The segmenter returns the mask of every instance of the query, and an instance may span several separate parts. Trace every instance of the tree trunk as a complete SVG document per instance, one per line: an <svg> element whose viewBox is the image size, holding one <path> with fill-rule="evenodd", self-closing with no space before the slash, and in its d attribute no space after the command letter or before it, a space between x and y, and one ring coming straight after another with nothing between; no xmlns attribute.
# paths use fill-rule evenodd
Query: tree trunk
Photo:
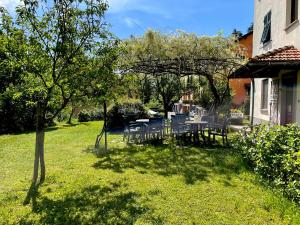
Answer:
<svg viewBox="0 0 300 225"><path fill-rule="evenodd" d="M167 119L168 117L168 111L164 106L164 118Z"/></svg>
<svg viewBox="0 0 300 225"><path fill-rule="evenodd" d="M168 112L172 112L172 104L171 106L169 101L167 101L163 103L164 111L164 115L167 120L168 117Z"/></svg>
<svg viewBox="0 0 300 225"><path fill-rule="evenodd" d="M214 82L213 78L209 75L206 76L206 77L209 83L210 89L212 93L214 98L212 110L214 114L216 113L217 109L220 105L221 100L220 97L220 96L216 87L214 83Z"/></svg>
<svg viewBox="0 0 300 225"><path fill-rule="evenodd" d="M105 152L108 152L108 148L107 133L107 103L108 102L104 101L104 127L105 143Z"/></svg>
<svg viewBox="0 0 300 225"><path fill-rule="evenodd" d="M38 183L37 182L38 176L39 163L40 153L38 144L39 144L38 140L40 140L39 135L38 131L37 133L36 131L36 137L35 152L34 167L32 182L34 184Z"/></svg>
<svg viewBox="0 0 300 225"><path fill-rule="evenodd" d="M44 129L41 131L40 132L40 136L39 140L38 140L40 144L39 143L40 157L40 164L41 168L40 183L43 183L45 180L46 169L45 167L44 150L44 138L45 134Z"/></svg>
<svg viewBox="0 0 300 225"><path fill-rule="evenodd" d="M45 112L43 109L42 104L38 103L37 109L36 122L36 138L35 151L34 168L32 182L35 186L37 184L39 165L40 163L40 171L41 173L40 180L41 184L45 179L45 166L44 153L44 149L45 123Z"/></svg>
<svg viewBox="0 0 300 225"><path fill-rule="evenodd" d="M75 107L72 106L72 108L71 112L69 116L68 122L66 123L71 124L72 122L72 118L75 111Z"/></svg>

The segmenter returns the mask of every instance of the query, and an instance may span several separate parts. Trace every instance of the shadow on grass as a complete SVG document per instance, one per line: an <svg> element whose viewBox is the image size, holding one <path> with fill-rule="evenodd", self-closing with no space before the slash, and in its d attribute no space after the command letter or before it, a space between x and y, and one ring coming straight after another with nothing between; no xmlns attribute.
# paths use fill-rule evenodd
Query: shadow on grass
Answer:
<svg viewBox="0 0 300 225"><path fill-rule="evenodd" d="M36 203L36 198L37 198L39 194L38 190L40 186L40 183L36 185L32 183L28 191L25 199L23 203L23 205L27 205L30 204L31 201L34 206Z"/></svg>
<svg viewBox="0 0 300 225"><path fill-rule="evenodd" d="M184 177L185 182L188 184L193 184L197 181L208 181L209 176L220 175L224 175L227 181L226 185L230 185L230 180L232 175L235 175L246 169L246 166L241 158L236 155L228 149L212 147L208 148L185 147L181 147L174 145L166 145L152 146L137 146L133 145L122 148L118 148L110 149L110 154L96 154L99 159L99 161L92 166L97 169L111 170L118 173L122 173L127 169L133 169L142 174L153 173L163 176L179 175ZM94 153L90 147L84 151Z"/></svg>
<svg viewBox="0 0 300 225"><path fill-rule="evenodd" d="M119 224L121 225L134 224L138 218L149 211L149 208L142 204L139 193L129 191L126 185L120 182L116 182L103 187L96 185L90 186L78 191L65 195L65 197L61 199L53 199L46 197L42 197L37 194L35 199L32 203L32 212L39 215L39 219L38 224ZM21 224L31 224L31 215L29 214L19 222Z"/></svg>
<svg viewBox="0 0 300 225"><path fill-rule="evenodd" d="M79 123L73 123L69 124L67 123L62 125L64 128L75 127L81 124Z"/></svg>

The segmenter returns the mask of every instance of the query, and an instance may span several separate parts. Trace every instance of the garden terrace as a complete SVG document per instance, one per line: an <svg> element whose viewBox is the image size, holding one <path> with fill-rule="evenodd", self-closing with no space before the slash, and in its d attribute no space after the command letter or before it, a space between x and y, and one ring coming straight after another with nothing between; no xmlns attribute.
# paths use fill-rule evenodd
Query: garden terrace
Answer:
<svg viewBox="0 0 300 225"><path fill-rule="evenodd" d="M46 155L48 170L48 178L45 183L32 193L30 204L23 205L30 185L29 181L32 173L32 144L35 137L34 133L28 133L17 135L0 135L0 161L1 165L0 184L0 224L133 224L273 224L299 224L300 220L299 208L279 194L262 185L254 174L248 170L240 156L229 148L205 148L188 146L184 147L171 142L156 146L149 145L145 146L131 145L127 146L123 143L121 135L109 135L110 154L95 154L91 145L93 143L101 122L90 122L72 125L61 125L47 130L45 145L47 149Z"/></svg>

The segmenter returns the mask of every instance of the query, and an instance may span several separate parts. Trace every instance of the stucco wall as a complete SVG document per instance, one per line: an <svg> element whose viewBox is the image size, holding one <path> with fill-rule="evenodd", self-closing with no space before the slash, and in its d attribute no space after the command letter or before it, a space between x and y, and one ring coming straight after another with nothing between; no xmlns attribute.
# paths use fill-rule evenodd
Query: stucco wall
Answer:
<svg viewBox="0 0 300 225"><path fill-rule="evenodd" d="M297 104L296 111L296 121L299 125L300 123L300 71L298 71L297 87L297 91L296 104Z"/></svg>
<svg viewBox="0 0 300 225"><path fill-rule="evenodd" d="M269 51L283 47L289 45L293 45L300 50L300 25L298 21L292 24L292 26L287 22L290 20L288 11L290 0L254 0L255 4L254 21L253 51L253 56L261 55ZM270 106L267 115L261 112L261 89L262 79L255 79L254 111L254 117L256 122L263 121L269 121ZM261 39L264 27L264 17L270 10L272 11L271 24L271 41L266 44L261 44ZM300 72L298 72L298 81L297 90L296 105L296 121L300 124ZM271 79L269 79L269 101L271 96ZM300 16L300 1L298 7L298 19Z"/></svg>
<svg viewBox="0 0 300 225"><path fill-rule="evenodd" d="M253 53L254 56L259 55L271 50L283 47L287 45L294 45L295 47L300 49L300 25L298 21L292 26L287 29L287 18L288 20L287 8L289 0L255 0L254 23ZM271 40L268 44L264 45L261 43L261 39L264 27L264 16L271 10L272 12L271 23ZM298 6L299 17L300 15L300 3Z"/></svg>
<svg viewBox="0 0 300 225"><path fill-rule="evenodd" d="M263 79L256 79L255 80L254 99L254 112L253 116L257 119L254 121L254 124L261 123L261 121L269 121L270 106L269 108L268 106L268 111L266 112L262 112L261 109L261 103L262 87L261 89ZM269 85L268 92L269 100L270 102L271 90L271 79L269 79ZM250 115L253 115L251 114L252 110L252 102L251 100L250 111L251 109ZM269 104L268 105L269 107Z"/></svg>

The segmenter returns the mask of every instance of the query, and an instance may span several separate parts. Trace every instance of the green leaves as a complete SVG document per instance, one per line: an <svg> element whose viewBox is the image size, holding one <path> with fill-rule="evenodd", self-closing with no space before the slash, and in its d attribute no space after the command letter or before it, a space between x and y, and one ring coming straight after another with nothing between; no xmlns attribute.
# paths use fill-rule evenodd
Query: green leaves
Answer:
<svg viewBox="0 0 300 225"><path fill-rule="evenodd" d="M128 73L143 74L156 77L163 77L172 76L171 80L175 77L185 83L186 78L199 78L198 86L194 85L181 86L181 90L185 93L194 93L196 100L201 103L208 109L214 107L215 111L218 107L221 111L221 105L230 105L230 91L228 81L228 76L241 64L241 60L237 56L239 48L238 45L233 38L227 38L220 34L212 37L200 36L179 31L170 34L166 34L156 31L149 30L141 37L131 37L130 39L123 41L122 46L124 51L119 60L119 69Z"/></svg>
<svg viewBox="0 0 300 225"><path fill-rule="evenodd" d="M240 134L236 136L233 142L233 145L236 150L242 153L244 157L248 160L256 172L273 185L274 185L280 189L289 197L300 203L300 165L299 161L300 153L300 127L296 125L289 125L285 127L281 126L270 127L264 126L255 127L253 131L249 135L245 136Z"/></svg>
<svg viewBox="0 0 300 225"><path fill-rule="evenodd" d="M3 101L7 101L9 105L0 103L0 105L6 105L5 116L10 114L8 110L17 111L13 102L17 101L21 108L30 106L34 112L38 101L45 109L44 116L53 119L73 98L77 100L88 93L92 96L96 93L96 97L113 96L113 91L105 93L106 89L114 87L117 79L114 73L115 60L118 53L115 49L115 45L112 45L111 36L107 29L107 25L104 21L104 14L108 6L106 2L101 0L89 1L73 0L55 1L45 0L41 1L31 0L24 0L22 4L17 8L17 15L14 20L5 9L0 8L0 72L0 96L6 96ZM8 86L12 86L7 94L4 93Z"/></svg>

